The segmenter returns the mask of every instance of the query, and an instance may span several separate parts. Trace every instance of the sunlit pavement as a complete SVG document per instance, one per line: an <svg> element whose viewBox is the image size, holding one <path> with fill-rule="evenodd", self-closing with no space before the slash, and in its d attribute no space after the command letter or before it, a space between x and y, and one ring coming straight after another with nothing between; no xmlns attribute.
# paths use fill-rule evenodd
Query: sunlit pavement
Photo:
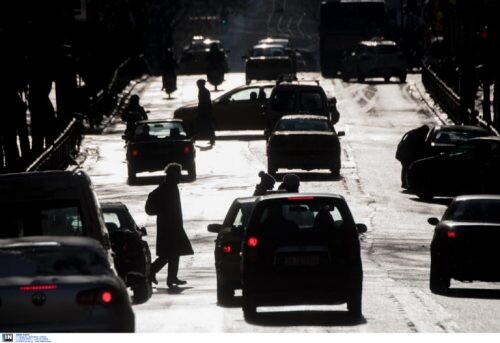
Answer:
<svg viewBox="0 0 500 343"><path fill-rule="evenodd" d="M446 202L439 199L432 203L419 202L414 195L403 193L400 187L400 165L394 158L396 146L405 131L425 123L436 123L440 120L421 98L422 88L419 75L409 75L407 84L369 82L364 84L344 83L337 79L323 80L316 72L298 76L309 79L319 79L328 95L337 97L341 120L335 127L346 132L346 136L341 138L342 152L341 180L332 180L326 171L296 171L302 180L301 191L341 193L347 199L356 221L367 224L369 232L362 238L362 254L364 266L363 322L352 322L346 315L346 305L273 308L264 308L259 320L253 324L244 321L238 297L233 307L219 307L216 302L216 287L213 252L215 235L206 231L207 223L221 222L234 197L251 195L258 180L257 172L266 168L265 144L257 132L251 132L250 137L227 138L228 133L218 132L217 136L225 136L211 148L206 141L196 142L198 179L191 183L185 182L180 185L185 227L196 254L181 258L179 277L188 281L187 285L174 292L165 288L166 268L158 274L159 283L148 303L134 306L137 332L437 332L500 332L500 291L495 291L496 284L475 283L471 285L452 281L452 288L458 288L454 296L436 296L428 291L429 246L433 231L426 221L429 216L442 216ZM144 205L147 195L162 178L162 173L139 173L138 185L128 186L127 179L124 144L121 138L125 127L117 118L102 134L86 136L82 148L88 153L83 168L91 175L100 201L123 201L130 209L139 225L146 225L148 232L147 239L154 253L156 234L155 218L145 215ZM141 102L150 112L150 119L170 118L177 107L197 99L196 80L203 75L178 77L178 89L170 101L161 90L161 79L152 78L135 86L134 93L141 95ZM213 98L244 83L244 73L228 73L218 92L211 92Z"/></svg>

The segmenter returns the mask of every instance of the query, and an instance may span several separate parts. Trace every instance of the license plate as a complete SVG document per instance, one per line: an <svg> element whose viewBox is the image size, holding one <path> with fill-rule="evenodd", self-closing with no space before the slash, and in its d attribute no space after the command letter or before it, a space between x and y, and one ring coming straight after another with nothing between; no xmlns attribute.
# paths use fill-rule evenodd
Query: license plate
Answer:
<svg viewBox="0 0 500 343"><path fill-rule="evenodd" d="M283 262L285 266L316 266L320 264L320 257L316 255L304 256L299 256L285 256Z"/></svg>

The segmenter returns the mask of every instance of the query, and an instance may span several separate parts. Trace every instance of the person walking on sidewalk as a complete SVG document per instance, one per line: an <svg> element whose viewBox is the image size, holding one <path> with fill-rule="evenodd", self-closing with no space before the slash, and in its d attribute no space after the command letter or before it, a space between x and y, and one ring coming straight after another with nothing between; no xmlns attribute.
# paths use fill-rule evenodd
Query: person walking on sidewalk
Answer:
<svg viewBox="0 0 500 343"><path fill-rule="evenodd" d="M166 176L164 182L162 183L148 195L145 208L147 215L157 215L157 226L156 255L158 256L151 266L150 279L153 283L157 284L156 274L168 263L167 286L173 289L188 282L178 279L177 275L179 266L179 257L185 255L193 255L194 253L190 242L183 227L182 211L178 183L180 182L182 166L177 163L169 163L165 169Z"/></svg>

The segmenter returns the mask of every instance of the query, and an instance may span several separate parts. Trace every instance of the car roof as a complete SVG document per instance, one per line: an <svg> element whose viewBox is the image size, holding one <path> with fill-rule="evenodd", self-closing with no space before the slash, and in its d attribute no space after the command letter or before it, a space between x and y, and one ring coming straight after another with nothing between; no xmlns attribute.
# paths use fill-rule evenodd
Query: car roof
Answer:
<svg viewBox="0 0 500 343"><path fill-rule="evenodd" d="M470 139L463 142L460 144L464 144L472 142L496 142L500 143L500 137L498 136L485 136L483 137L479 137Z"/></svg>
<svg viewBox="0 0 500 343"><path fill-rule="evenodd" d="M34 247L77 247L89 248L104 254L104 250L100 242L92 238L81 236L28 236L24 237L4 239L0 239L0 248Z"/></svg>
<svg viewBox="0 0 500 343"><path fill-rule="evenodd" d="M434 127L434 131L470 131L485 132L489 132L489 130L485 128L479 126L469 125L440 125Z"/></svg>
<svg viewBox="0 0 500 343"><path fill-rule="evenodd" d="M329 198L341 200L346 200L343 196L339 194L327 193L276 193L272 194L259 196L256 201L260 202L270 200L279 199L298 198L296 199L303 198L311 198L309 197L318 198Z"/></svg>
<svg viewBox="0 0 500 343"><path fill-rule="evenodd" d="M279 44L269 44L265 43L267 44L259 44L254 46L253 49L259 49L276 48L282 49L284 48L283 45Z"/></svg>
<svg viewBox="0 0 500 343"><path fill-rule="evenodd" d="M125 208L126 210L127 206L124 203L120 202L101 202L100 205L101 205L101 209L105 210L117 209L121 209Z"/></svg>
<svg viewBox="0 0 500 343"><path fill-rule="evenodd" d="M290 115L286 115L280 118L280 120L293 120L297 119L306 120L319 120L326 121L329 119L325 116L320 115L304 114L288 114Z"/></svg>
<svg viewBox="0 0 500 343"><path fill-rule="evenodd" d="M75 187L80 185L81 180L84 179L88 185L92 185L90 177L85 172L80 170L74 171L59 171L53 170L51 171L47 171L25 172L5 174L0 174L0 190L4 189L11 190L18 185L18 190L38 189L43 190L59 188L62 189Z"/></svg>
<svg viewBox="0 0 500 343"><path fill-rule="evenodd" d="M314 88L319 89L317 88L322 89L322 88L319 84L319 82L313 81L282 81L277 83L275 88L288 88L292 89L301 88L308 88L312 89Z"/></svg>
<svg viewBox="0 0 500 343"><path fill-rule="evenodd" d="M464 195L458 196L453 199L454 202L462 201L475 200L500 200L500 195L492 194L470 194L468 195Z"/></svg>

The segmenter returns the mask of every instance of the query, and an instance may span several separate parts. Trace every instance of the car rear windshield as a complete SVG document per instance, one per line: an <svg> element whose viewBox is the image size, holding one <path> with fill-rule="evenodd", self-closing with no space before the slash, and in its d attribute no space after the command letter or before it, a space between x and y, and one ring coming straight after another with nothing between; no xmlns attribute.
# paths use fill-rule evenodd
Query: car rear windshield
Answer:
<svg viewBox="0 0 500 343"><path fill-rule="evenodd" d="M90 249L54 246L55 247L28 247L4 249L0 250L0 277L12 277L16 276L25 277L43 276L86 275L95 275L108 274L112 273L108 263L101 255Z"/></svg>
<svg viewBox="0 0 500 343"><path fill-rule="evenodd" d="M443 216L443 220L447 220L469 222L479 222L500 224L500 200L495 200L491 199L487 200L483 199L479 199L475 200L459 201L453 203Z"/></svg>
<svg viewBox="0 0 500 343"><path fill-rule="evenodd" d="M254 48L253 51L252 56L255 57L271 57L276 56L274 57L284 56L286 55L284 50L281 48Z"/></svg>
<svg viewBox="0 0 500 343"><path fill-rule="evenodd" d="M165 123L152 123L142 124L136 127L134 134L134 138L137 140L155 139L159 139L168 137L171 138L175 138L186 137L187 135L181 123L177 122L169 122Z"/></svg>
<svg viewBox="0 0 500 343"><path fill-rule="evenodd" d="M266 201L259 206L252 216L251 226L259 231L263 230L268 231L286 231L301 230L305 231L316 230L344 230L351 225L343 225L353 223L351 214L344 202L338 199L328 198L319 198L304 196L298 196L282 199L275 199Z"/></svg>
<svg viewBox="0 0 500 343"><path fill-rule="evenodd" d="M328 124L326 120L321 120L299 119L282 119L277 123L275 131L311 131L330 132L332 131Z"/></svg>
<svg viewBox="0 0 500 343"><path fill-rule="evenodd" d="M0 218L2 218L2 228L0 231L0 238L11 238L27 236L51 235L72 236L80 236L85 235L84 226L82 219L81 210L79 206L79 201L34 201L18 202L0 203Z"/></svg>
<svg viewBox="0 0 500 343"><path fill-rule="evenodd" d="M469 131L459 130L455 131L451 130L437 130L433 138L433 142L440 144L448 144L455 145L469 139L480 137L488 135L488 133L480 131L472 131L474 130Z"/></svg>

